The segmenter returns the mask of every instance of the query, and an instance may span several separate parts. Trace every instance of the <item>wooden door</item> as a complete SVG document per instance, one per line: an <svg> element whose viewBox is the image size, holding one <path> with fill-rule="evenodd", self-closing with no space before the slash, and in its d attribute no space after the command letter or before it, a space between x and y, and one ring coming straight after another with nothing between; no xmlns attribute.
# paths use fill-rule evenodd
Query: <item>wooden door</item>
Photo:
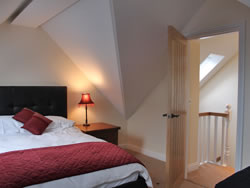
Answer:
<svg viewBox="0 0 250 188"><path fill-rule="evenodd" d="M172 188L179 187L180 182L184 179L185 165L185 159L186 127L186 109L187 105L186 96L186 85L187 55L187 42L186 38L179 33L173 26L169 26L168 31L168 53L167 74L168 78L167 115L167 153L166 157L167 159L166 163L167 169L167 188Z"/></svg>

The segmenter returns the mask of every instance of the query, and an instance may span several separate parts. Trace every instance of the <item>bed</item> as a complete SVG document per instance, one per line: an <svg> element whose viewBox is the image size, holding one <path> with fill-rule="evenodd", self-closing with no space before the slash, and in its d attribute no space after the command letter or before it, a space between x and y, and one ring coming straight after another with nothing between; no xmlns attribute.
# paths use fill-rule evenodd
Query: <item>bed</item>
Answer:
<svg viewBox="0 0 250 188"><path fill-rule="evenodd" d="M43 150L50 152L56 149L55 151L64 152L62 156L66 156L68 149L75 147L77 151L81 154L78 150L83 150L80 152L88 152L86 148L90 146L89 151L94 145L95 151L103 151L104 146L117 150L121 153L125 152L116 146L105 142L105 141L83 133L73 126L73 122L67 119L67 88L65 87L23 86L2 86L0 89L0 168L6 168L1 172L3 177L6 169L8 168L7 164L12 162L5 159L14 159L12 163L16 165L15 161L20 162L21 159L23 160L22 164L28 166L32 164L33 158L30 162L21 158L16 159L17 154L26 154ZM81 174L74 175L70 174L63 178L48 180L37 183L33 183L24 187L31 188L53 188L57 187L64 188L69 187L74 188L78 188L82 187L87 188L93 187L108 188L112 187L121 188L132 187L141 188L152 187L151 179L144 165L139 162L126 164L98 170ZM24 107L28 108L44 115L53 121L53 128L49 126L42 135L37 136L21 128L22 124L14 120L12 116L23 109ZM63 160L75 166L74 160L68 160L64 158ZM99 153L95 153L92 158L97 158ZM18 177L14 175L13 180L18 181ZM61 155L54 158L60 161ZM6 126L11 120L12 126ZM5 182L10 177L4 178ZM14 169L15 165L9 166ZM33 182L34 178L29 181ZM76 168L72 168L72 172Z"/></svg>
<svg viewBox="0 0 250 188"><path fill-rule="evenodd" d="M250 186L250 167L248 167L244 169L238 172L237 172L231 176L220 182L214 187L216 188L236 188L234 187L243 188L249 188Z"/></svg>

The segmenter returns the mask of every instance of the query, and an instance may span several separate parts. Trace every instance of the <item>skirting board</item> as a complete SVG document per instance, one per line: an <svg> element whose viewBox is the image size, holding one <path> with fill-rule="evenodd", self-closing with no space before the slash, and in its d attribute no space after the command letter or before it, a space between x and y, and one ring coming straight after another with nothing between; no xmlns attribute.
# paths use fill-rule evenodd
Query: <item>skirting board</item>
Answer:
<svg viewBox="0 0 250 188"><path fill-rule="evenodd" d="M160 160L165 162L166 160L166 156L164 154L152 151L142 148L139 147L134 145L126 144L120 144L122 145L118 145L122 148L132 150L132 151L140 153L153 158Z"/></svg>
<svg viewBox="0 0 250 188"><path fill-rule="evenodd" d="M188 172L190 172L198 169L199 167L199 163L197 162L193 163L192 163L188 165Z"/></svg>

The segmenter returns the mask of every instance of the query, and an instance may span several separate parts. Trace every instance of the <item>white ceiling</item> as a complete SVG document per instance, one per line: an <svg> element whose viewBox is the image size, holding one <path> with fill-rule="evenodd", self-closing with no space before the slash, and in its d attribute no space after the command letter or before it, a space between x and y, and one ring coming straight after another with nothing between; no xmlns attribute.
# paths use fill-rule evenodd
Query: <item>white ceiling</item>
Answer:
<svg viewBox="0 0 250 188"><path fill-rule="evenodd" d="M84 73L118 110L128 118L132 115L144 100L163 78L166 72L167 50L167 27L170 23L180 30L184 27L186 23L199 8L205 0L191 0L187 1L179 0L159 0L155 1L149 0L80 0L80 1L46 23L42 27L57 43L73 61Z"/></svg>
<svg viewBox="0 0 250 188"><path fill-rule="evenodd" d="M84 73L118 110L128 118L133 114L146 97L158 84L163 78L166 72L167 50L167 28L168 24L172 24L181 30L186 24L187 20L191 18L195 11L199 9L204 0L189 0L188 2L180 0L160 0L156 1L148 0L80 0L80 1L46 23L42 27L57 43L65 52L78 66Z"/></svg>
<svg viewBox="0 0 250 188"><path fill-rule="evenodd" d="M186 1L180 0L123 0L113 0L114 6L114 11L116 23L117 36L121 69L124 91L125 104L127 117L129 117L136 111L139 106L150 93L159 83L164 77L166 73L167 51L167 31L168 25L173 25L180 30L184 27L186 23L200 7L205 0L190 0Z"/></svg>
<svg viewBox="0 0 250 188"><path fill-rule="evenodd" d="M132 116L133 114L144 100L163 78L166 73L167 49L167 29L168 25L172 25L181 31L194 14L206 0L190 0L186 1L180 0L87 0L33 0L17 17L11 24L15 24L34 28L41 26L50 36L64 51L89 79L118 110L122 114L128 118ZM2 1L12 2L9 0L0 0L0 8ZM19 0L11 0L14 2Z"/></svg>
<svg viewBox="0 0 250 188"><path fill-rule="evenodd" d="M240 2L249 7L250 7L250 0L237 0Z"/></svg>
<svg viewBox="0 0 250 188"><path fill-rule="evenodd" d="M33 0L18 16L12 23L13 24L19 25L36 28L49 20L79 0Z"/></svg>
<svg viewBox="0 0 250 188"><path fill-rule="evenodd" d="M238 33L236 32L232 32L234 33L223 34L214 36L206 39L200 40L200 49L201 47L200 58L201 62L202 62L206 59L208 55L212 53L220 55L222 55L226 58L223 59L223 61L227 61L235 55L235 54L238 50Z"/></svg>
<svg viewBox="0 0 250 188"><path fill-rule="evenodd" d="M215 75L217 71L218 71L232 58L238 53L239 45L239 37L237 32L233 32L235 33L224 34L201 40L200 41L200 63L202 63L208 56L211 53L224 56L224 58L215 69L210 72L204 80L202 80L201 85L202 86L211 78Z"/></svg>
<svg viewBox="0 0 250 188"><path fill-rule="evenodd" d="M0 24L1 24L6 21L17 8L21 5L24 0L0 0Z"/></svg>
<svg viewBox="0 0 250 188"><path fill-rule="evenodd" d="M123 99L122 86L121 86L119 62L116 52L116 48L109 0L80 0L80 1L42 26L42 27L50 36L64 51L82 71L87 77L102 93L116 108L119 112L125 116L125 111Z"/></svg>

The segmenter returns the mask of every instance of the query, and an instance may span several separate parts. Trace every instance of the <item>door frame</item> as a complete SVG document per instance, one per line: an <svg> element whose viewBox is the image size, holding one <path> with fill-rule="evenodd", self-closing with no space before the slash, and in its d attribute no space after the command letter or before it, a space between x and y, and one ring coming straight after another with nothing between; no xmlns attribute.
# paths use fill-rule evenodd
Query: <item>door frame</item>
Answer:
<svg viewBox="0 0 250 188"><path fill-rule="evenodd" d="M237 129L236 142L235 165L235 170L236 172L242 169L243 146L243 139L244 117L244 112L245 90L245 75L244 71L245 65L246 35L245 30L246 27L246 23L247 22L243 21L235 24L226 25L204 30L192 33L184 33L184 36L189 40L196 39L209 36L229 33L234 32L238 32L239 34L239 41L238 72L238 95L237 120ZM188 141L189 124L187 124L186 135L186 155L185 174L185 178L187 178L188 158Z"/></svg>

